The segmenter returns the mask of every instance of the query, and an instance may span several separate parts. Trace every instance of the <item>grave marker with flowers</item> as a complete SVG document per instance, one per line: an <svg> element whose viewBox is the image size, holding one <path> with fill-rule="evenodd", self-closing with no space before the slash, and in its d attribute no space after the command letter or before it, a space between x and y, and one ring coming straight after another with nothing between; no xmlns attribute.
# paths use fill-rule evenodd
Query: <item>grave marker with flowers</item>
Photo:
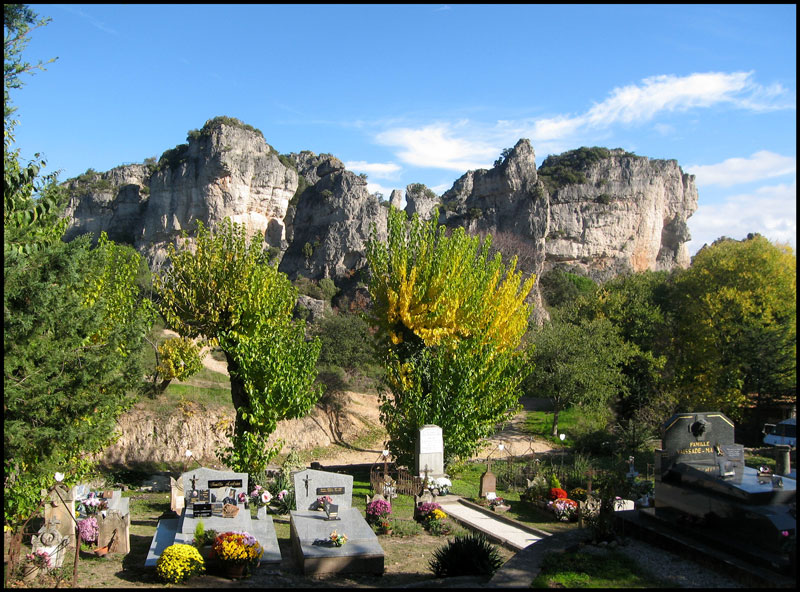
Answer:
<svg viewBox="0 0 800 592"><path fill-rule="evenodd" d="M384 570L384 553L375 533L357 508L352 508L353 476L311 469L307 469L293 474L296 508L290 512L290 538L295 561L304 574L317 576L342 573L357 573L382 575ZM374 504L373 509L376 516L385 514L387 509ZM336 528L332 530L330 521L334 516Z"/></svg>
<svg viewBox="0 0 800 592"><path fill-rule="evenodd" d="M221 533L235 532L248 534L258 542L262 550L261 563L280 563L281 555L272 519L266 512L266 507L273 495L261 486L250 487L247 473L238 473L199 467L183 474L180 479L184 483L185 505L178 519L165 518L159 521L145 564L155 566L162 551L173 543L192 544L195 537L195 531L200 521L204 522L204 528ZM252 517L250 509L244 506L253 503L259 510L256 517ZM223 505L228 510L223 512Z"/></svg>

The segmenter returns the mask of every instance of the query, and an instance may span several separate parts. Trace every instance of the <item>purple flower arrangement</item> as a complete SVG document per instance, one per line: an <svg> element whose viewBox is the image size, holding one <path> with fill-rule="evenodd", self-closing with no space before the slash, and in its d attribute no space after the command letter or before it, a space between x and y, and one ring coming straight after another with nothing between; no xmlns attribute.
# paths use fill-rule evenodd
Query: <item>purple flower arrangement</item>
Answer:
<svg viewBox="0 0 800 592"><path fill-rule="evenodd" d="M392 512L390 503L388 501L381 499L377 499L367 504L366 509L367 521L374 524L387 516Z"/></svg>

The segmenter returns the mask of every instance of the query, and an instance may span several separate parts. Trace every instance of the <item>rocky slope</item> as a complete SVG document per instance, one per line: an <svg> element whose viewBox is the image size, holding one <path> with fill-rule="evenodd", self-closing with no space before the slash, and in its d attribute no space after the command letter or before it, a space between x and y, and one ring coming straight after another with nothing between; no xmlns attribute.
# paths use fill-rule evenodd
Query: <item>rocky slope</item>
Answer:
<svg viewBox="0 0 800 592"><path fill-rule="evenodd" d="M203 128L189 133L188 143L166 151L157 162L118 167L102 174L91 171L66 183L72 196L67 215L71 218L67 239L82 233L106 231L112 239L132 244L157 266L164 260L166 247L199 220L211 226L226 216L247 224L250 231L264 236L266 243L283 256L279 268L291 277L331 278L340 283L365 266L365 245L374 227L380 237L385 236L387 206L367 191L365 179L346 170L342 162L331 155L308 152L279 156L258 130L231 118L210 119ZM503 154L492 169L466 172L440 197L420 183L406 187L406 212L428 218L438 206L440 223L465 227L471 232L493 234L495 246L507 254L519 255L521 269L538 275L557 265L580 271L601 280L626 271L666 269L689 264L687 219L697 209L697 193L693 176L685 174L674 160L653 160L617 150L583 148L548 158L537 171L533 146L524 138ZM401 204L402 193L393 190L390 202Z"/></svg>

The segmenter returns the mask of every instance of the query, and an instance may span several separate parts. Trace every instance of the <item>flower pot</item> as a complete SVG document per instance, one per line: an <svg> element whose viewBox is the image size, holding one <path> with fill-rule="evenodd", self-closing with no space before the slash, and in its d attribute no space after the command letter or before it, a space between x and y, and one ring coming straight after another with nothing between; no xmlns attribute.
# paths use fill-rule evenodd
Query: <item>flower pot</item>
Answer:
<svg viewBox="0 0 800 592"><path fill-rule="evenodd" d="M30 563L26 563L23 567L22 575L25 582L32 582L39 576L40 572L40 567L34 564Z"/></svg>
<svg viewBox="0 0 800 592"><path fill-rule="evenodd" d="M94 549L94 554L99 557L102 557L108 554L109 550L109 546L105 546L103 547Z"/></svg>
<svg viewBox="0 0 800 592"><path fill-rule="evenodd" d="M222 567L224 572L226 576L232 579L240 579L244 578L248 576L247 569L247 564L243 563L239 563L225 562Z"/></svg>

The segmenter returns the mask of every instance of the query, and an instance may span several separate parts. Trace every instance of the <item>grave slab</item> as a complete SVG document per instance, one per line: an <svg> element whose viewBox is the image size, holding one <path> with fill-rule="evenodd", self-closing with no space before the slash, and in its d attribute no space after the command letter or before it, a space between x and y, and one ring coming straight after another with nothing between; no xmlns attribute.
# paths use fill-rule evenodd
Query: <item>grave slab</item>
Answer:
<svg viewBox="0 0 800 592"><path fill-rule="evenodd" d="M332 500L331 504L337 504L340 512L352 507L353 476L349 475L311 469L306 469L295 473L293 477L295 489L296 509L302 511L315 510L317 506L317 498L328 495Z"/></svg>
<svg viewBox="0 0 800 592"><path fill-rule="evenodd" d="M377 537L356 508L348 508L339 512L339 520L326 520L325 512L296 510L290 513L290 535L295 561L305 575L322 576L343 573L352 573L382 575L384 571L384 552ZM348 542L341 547L334 547L330 541L330 533L335 530L347 536Z"/></svg>

